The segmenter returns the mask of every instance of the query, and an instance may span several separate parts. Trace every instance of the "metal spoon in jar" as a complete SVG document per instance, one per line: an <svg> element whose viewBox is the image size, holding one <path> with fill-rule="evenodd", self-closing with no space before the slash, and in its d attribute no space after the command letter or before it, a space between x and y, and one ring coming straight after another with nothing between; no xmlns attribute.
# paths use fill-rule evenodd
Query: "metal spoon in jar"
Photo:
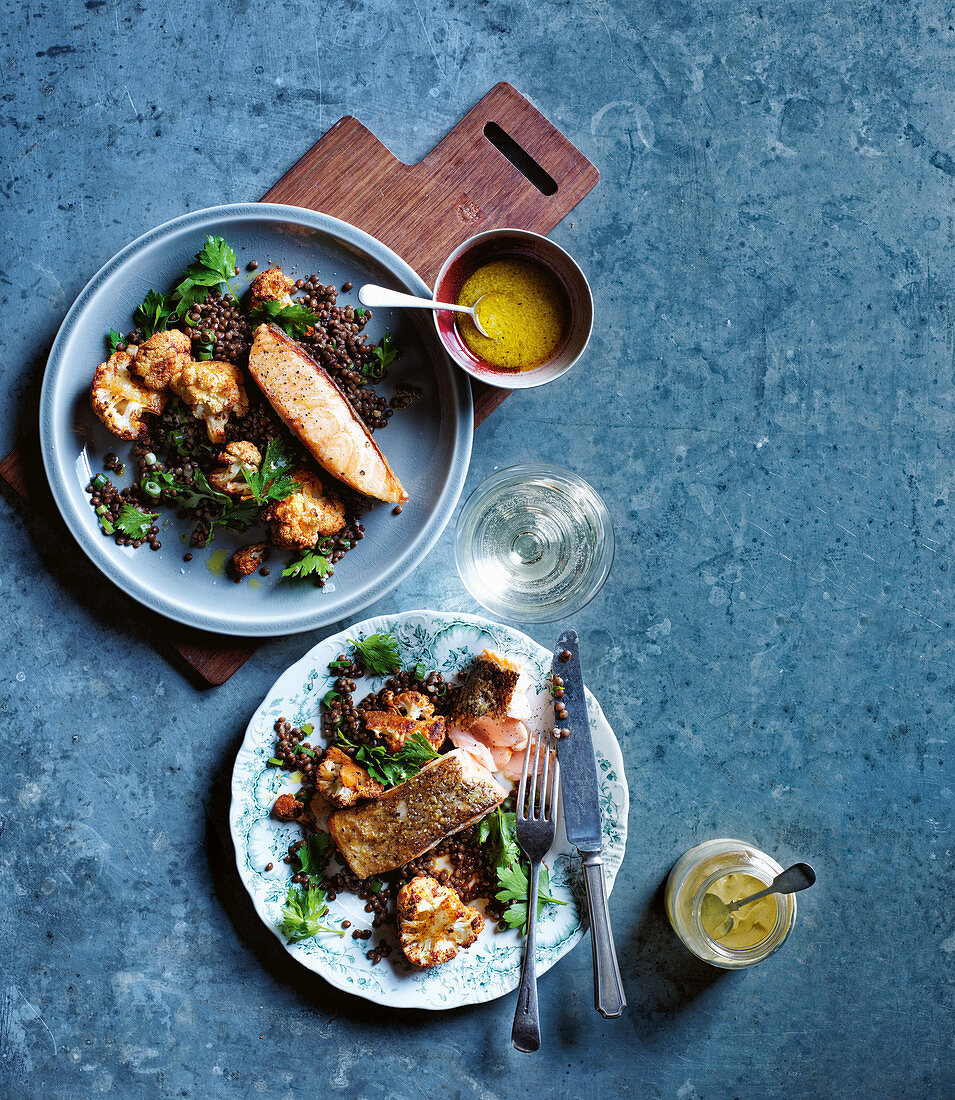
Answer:
<svg viewBox="0 0 955 1100"><path fill-rule="evenodd" d="M806 863L798 863L778 874L769 887L761 891L737 901L727 904L714 894L708 892L702 899L700 914L705 927L714 930L709 933L714 939L728 934L734 926L733 913L742 907L773 893L789 894L801 891L812 886L817 878L812 867Z"/></svg>
<svg viewBox="0 0 955 1100"><path fill-rule="evenodd" d="M434 310L446 310L469 315L478 331L488 339L493 339L480 322L477 311L480 303L485 296L477 299L472 307L435 301L392 290L372 284L365 284L358 290L358 298L362 305L372 308L422 308Z"/></svg>

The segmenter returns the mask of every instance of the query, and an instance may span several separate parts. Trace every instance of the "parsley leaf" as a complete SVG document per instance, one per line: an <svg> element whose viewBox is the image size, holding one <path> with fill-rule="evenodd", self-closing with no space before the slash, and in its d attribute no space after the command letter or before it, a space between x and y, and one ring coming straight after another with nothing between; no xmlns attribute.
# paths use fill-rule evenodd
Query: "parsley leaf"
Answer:
<svg viewBox="0 0 955 1100"><path fill-rule="evenodd" d="M243 474L257 504L262 505L274 501L284 500L295 492L301 489L301 485L287 474L294 464L292 457L288 455L281 439L275 438L268 442L260 470L249 473L243 466Z"/></svg>
<svg viewBox="0 0 955 1100"><path fill-rule="evenodd" d="M118 349L117 345L123 341L123 337L115 329L111 329L105 338L109 355L111 356L116 353Z"/></svg>
<svg viewBox="0 0 955 1100"><path fill-rule="evenodd" d="M357 641L349 639L349 643L358 651L367 669L375 675L385 675L392 674L398 671L400 667L400 660L397 641L394 635L390 633L375 633Z"/></svg>
<svg viewBox="0 0 955 1100"><path fill-rule="evenodd" d="M268 300L260 303L250 311L250 320L255 322L268 321L280 326L289 336L298 337L306 335L310 329L318 324L319 319L314 312L297 302L290 305L284 305L280 302Z"/></svg>
<svg viewBox="0 0 955 1100"><path fill-rule="evenodd" d="M327 914L328 908L325 893L319 886L312 885L298 889L291 884L282 913L283 919L279 927L290 944L313 936L320 932L327 932L344 936L344 930L330 927L322 923L321 919Z"/></svg>
<svg viewBox="0 0 955 1100"><path fill-rule="evenodd" d="M477 839L480 844L490 843L492 847L493 861L496 871L519 862L521 857L515 834L516 816L513 812L507 813L499 809L482 819L478 826Z"/></svg>
<svg viewBox="0 0 955 1100"><path fill-rule="evenodd" d="M496 895L498 901L509 904L502 918L511 928L520 927L525 929L527 922L528 877L515 834L515 814L498 810L487 816L478 824L477 839L479 843L492 845L492 860L501 890ZM538 901L538 917L545 903L567 904L549 894L549 876L546 866L541 866Z"/></svg>
<svg viewBox="0 0 955 1100"><path fill-rule="evenodd" d="M297 852L302 872L310 877L319 875L324 872L328 857L331 840L330 834L322 831L316 831Z"/></svg>
<svg viewBox="0 0 955 1100"><path fill-rule="evenodd" d="M115 523L115 527L131 538L139 540L146 538L148 530L159 515L155 513L147 513L128 503L123 506Z"/></svg>
<svg viewBox="0 0 955 1100"><path fill-rule="evenodd" d="M371 361L361 364L360 371L363 377L372 382L379 382L385 377L386 369L397 357L398 352L390 333L386 331L377 345L371 349L373 354L377 361Z"/></svg>
<svg viewBox="0 0 955 1100"><path fill-rule="evenodd" d="M302 579L310 577L313 583L319 579L329 576L333 571L330 561L324 556L309 550L303 556L282 571L281 578Z"/></svg>
<svg viewBox="0 0 955 1100"><path fill-rule="evenodd" d="M197 468L193 472L192 484L179 481L168 471L146 473L140 484L143 490L151 496L158 497L163 493L174 496L178 505L185 509L193 509L203 502L212 502L219 506L218 514L210 517L209 540L218 525L237 531L245 531L258 520L259 506L253 502L238 501L212 487L202 470Z"/></svg>
<svg viewBox="0 0 955 1100"><path fill-rule="evenodd" d="M166 329L169 318L175 311L175 305L171 297L151 289L143 301L134 311L133 318L138 327L147 339L155 333Z"/></svg>
<svg viewBox="0 0 955 1100"><path fill-rule="evenodd" d="M510 903L501 918L512 928L519 928L526 932L527 917L528 878L522 864L516 864L498 873L498 881L502 888L496 895L497 899L503 903ZM567 903L549 894L549 874L545 865L541 865L538 898L538 918L546 903L566 905Z"/></svg>
<svg viewBox="0 0 955 1100"><path fill-rule="evenodd" d="M187 273L192 274L195 269L200 267L203 271L219 277L219 281L229 284L229 280L234 277L237 261L237 257L234 251L222 237L207 236L204 246L197 255L197 262L187 268Z"/></svg>
<svg viewBox="0 0 955 1100"><path fill-rule="evenodd" d="M440 755L420 732L413 733L396 753L392 753L383 745L365 745L357 746L349 742L339 731L338 740L341 745L353 751L355 761L366 769L371 777L389 787L396 786L413 774L419 771L424 764Z"/></svg>
<svg viewBox="0 0 955 1100"><path fill-rule="evenodd" d="M185 277L175 289L172 296L176 299L176 310L181 314L188 312L193 306L205 299L211 289L225 283L231 292L229 281L234 275L237 262L236 254L222 237L207 236L202 249L196 255L196 260L186 268Z"/></svg>

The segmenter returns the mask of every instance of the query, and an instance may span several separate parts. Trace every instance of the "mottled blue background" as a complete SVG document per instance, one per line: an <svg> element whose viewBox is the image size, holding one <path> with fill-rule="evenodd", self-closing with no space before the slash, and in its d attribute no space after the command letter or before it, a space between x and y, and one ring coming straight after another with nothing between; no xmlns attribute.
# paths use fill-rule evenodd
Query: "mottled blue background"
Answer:
<svg viewBox="0 0 955 1100"><path fill-rule="evenodd" d="M469 488L498 466L538 458L572 466L604 493L614 517L620 552L605 590L577 617L590 682L622 740L632 793L628 859L611 902L630 1004L625 1019L606 1023L593 1011L589 948L584 944L541 980L544 1051L518 1056L508 1041L513 999L441 1015L390 1013L338 994L288 959L251 912L218 838L226 806L222 791L245 720L277 675L311 644L308 635L271 641L222 689L197 691L151 645L141 612L86 563L57 519L38 519L2 490L2 777L0 781L0 1094L11 1097L147 1096L574 1097L952 1096L954 923L952 900L953 587L955 44L951 6L938 3L487 2L220 3L5 0L2 51L3 305L1 454L33 423L44 358L65 310L95 269L135 235L187 209L257 197L339 116L353 112L405 160L419 159L497 79L513 81L601 168L602 183L552 234L588 271L598 303L598 329L584 362L551 388L516 395L476 434ZM820 875L787 948L754 971L728 975L694 962L665 925L660 886L675 857L699 840L724 834L747 837L785 861L811 859ZM448 531L419 572L371 610L476 607L455 577Z"/></svg>

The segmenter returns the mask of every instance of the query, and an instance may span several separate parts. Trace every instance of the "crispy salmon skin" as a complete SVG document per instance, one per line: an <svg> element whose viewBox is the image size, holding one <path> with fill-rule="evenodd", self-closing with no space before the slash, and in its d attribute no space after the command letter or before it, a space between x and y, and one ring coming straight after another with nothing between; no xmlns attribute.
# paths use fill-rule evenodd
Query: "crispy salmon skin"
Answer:
<svg viewBox="0 0 955 1100"><path fill-rule="evenodd" d="M458 696L451 718L452 725L466 729L485 716L498 719L505 717L519 679L519 671L515 665L490 650L484 650L474 661Z"/></svg>
<svg viewBox="0 0 955 1100"><path fill-rule="evenodd" d="M397 868L420 856L448 836L479 820L502 803L507 793L487 770L462 751L454 750L429 763L418 773L371 802L337 811L329 817L329 827L332 837L341 854L356 875L362 879Z"/></svg>
<svg viewBox="0 0 955 1100"><path fill-rule="evenodd" d="M378 500L402 504L408 500L408 495L364 424L329 374L298 345L275 326L264 323L256 329L249 359L250 372L273 408L323 469L358 492Z"/></svg>

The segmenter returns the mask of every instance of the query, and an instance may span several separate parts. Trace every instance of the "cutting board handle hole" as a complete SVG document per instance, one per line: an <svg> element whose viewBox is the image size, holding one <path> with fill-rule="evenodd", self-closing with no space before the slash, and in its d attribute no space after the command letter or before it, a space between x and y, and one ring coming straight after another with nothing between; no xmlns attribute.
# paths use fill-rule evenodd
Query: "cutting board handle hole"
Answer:
<svg viewBox="0 0 955 1100"><path fill-rule="evenodd" d="M554 195L558 190L558 184L536 160L496 123L488 122L484 127L483 133L490 143L507 159L545 196Z"/></svg>

